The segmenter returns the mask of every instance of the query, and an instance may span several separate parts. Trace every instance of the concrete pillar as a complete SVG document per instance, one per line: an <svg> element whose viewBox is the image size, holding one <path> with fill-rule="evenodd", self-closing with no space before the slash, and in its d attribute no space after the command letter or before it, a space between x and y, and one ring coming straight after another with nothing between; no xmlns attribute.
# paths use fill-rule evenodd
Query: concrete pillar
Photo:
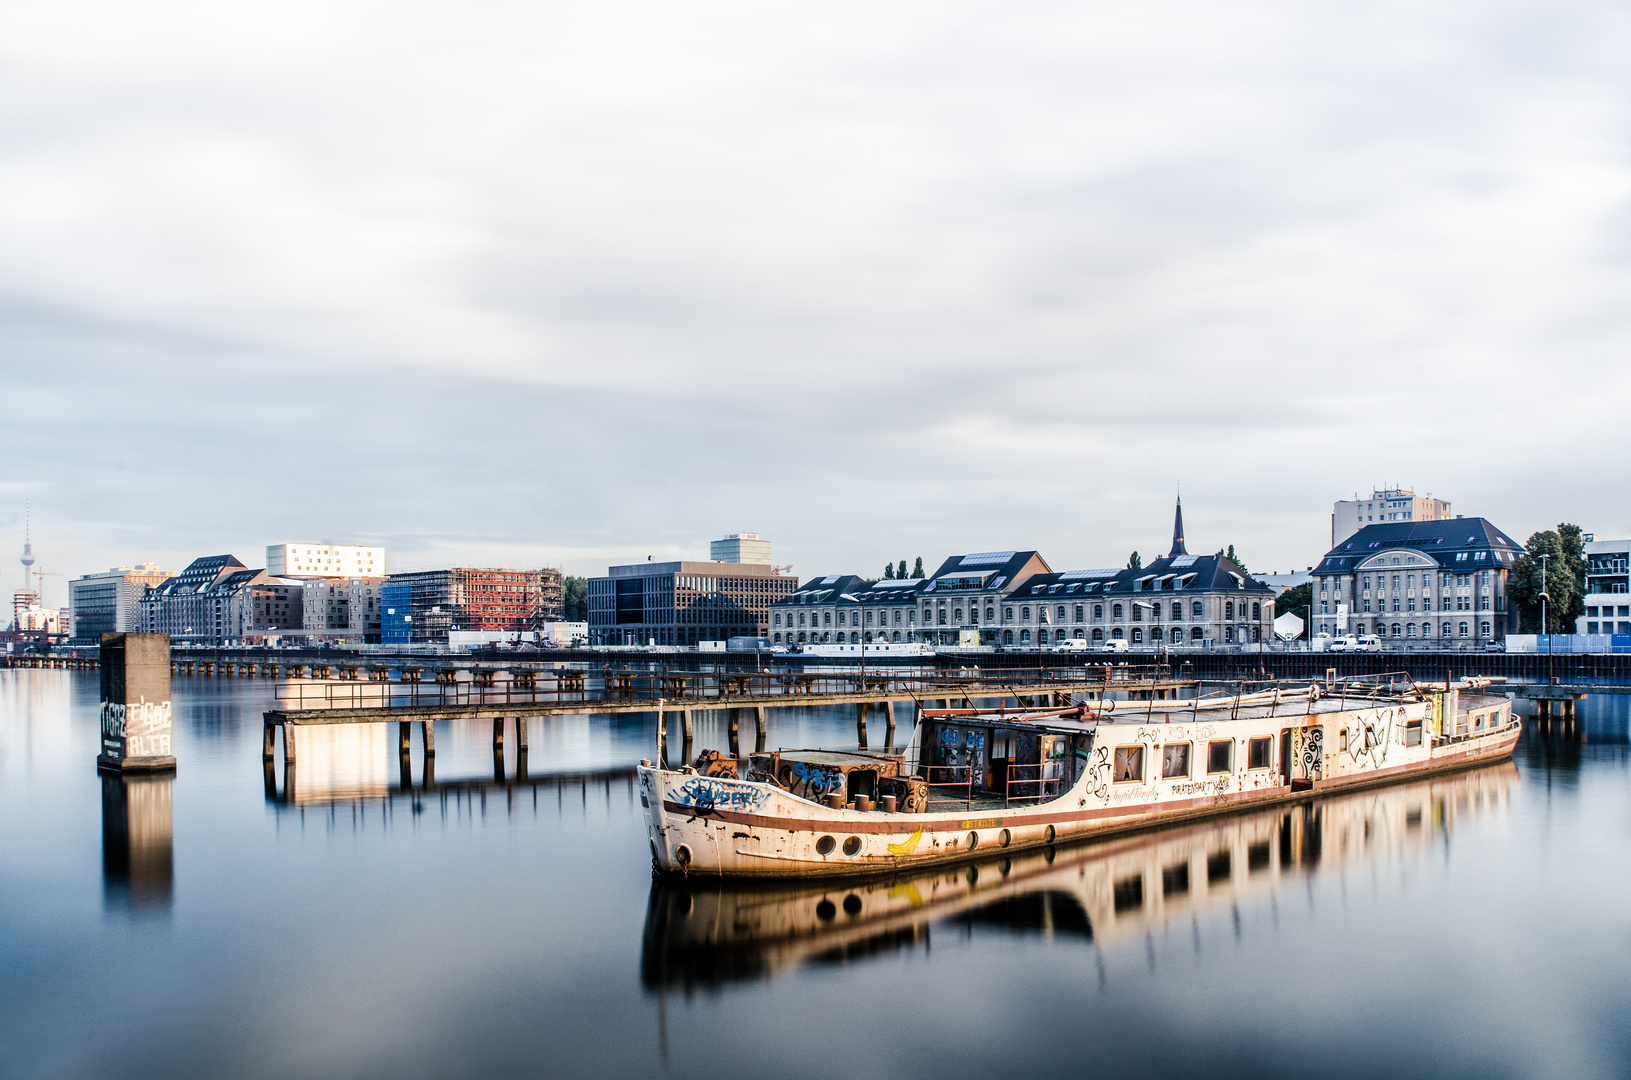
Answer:
<svg viewBox="0 0 1631 1080"><path fill-rule="evenodd" d="M526 755L528 743L527 717L519 715L515 717L516 743L519 754Z"/></svg>
<svg viewBox="0 0 1631 1080"><path fill-rule="evenodd" d="M755 706L756 735L755 746L755 753L763 753L766 747L767 727L767 712L765 706Z"/></svg>
<svg viewBox="0 0 1631 1080"><path fill-rule="evenodd" d="M886 719L885 749L889 752L893 751L895 741L896 729L894 710L892 702L885 701L880 703Z"/></svg>
<svg viewBox="0 0 1631 1080"><path fill-rule="evenodd" d="M424 757L429 758L435 757L434 725L432 721L421 721L421 729Z"/></svg>
<svg viewBox="0 0 1631 1080"><path fill-rule="evenodd" d="M734 707L727 710L729 750L730 754L733 758L739 757L739 736L738 717L739 709Z"/></svg>
<svg viewBox="0 0 1631 1080"><path fill-rule="evenodd" d="M694 734L692 710L686 709L682 711L682 722L683 738L688 744L693 738Z"/></svg>
<svg viewBox="0 0 1631 1080"><path fill-rule="evenodd" d="M410 753L410 742L411 722L398 722L399 734L399 755L405 758Z"/></svg>
<svg viewBox="0 0 1631 1080"><path fill-rule="evenodd" d="M275 725L266 722L263 726L263 760L271 761L275 753Z"/></svg>
<svg viewBox="0 0 1631 1080"><path fill-rule="evenodd" d="M115 633L101 636L100 752L97 761L98 768L109 772L175 770L176 764L171 745L172 721L169 638L162 634Z"/></svg>
<svg viewBox="0 0 1631 1080"><path fill-rule="evenodd" d="M295 725L286 721L283 725L284 753L284 758L286 765L292 765L296 760L296 754Z"/></svg>
<svg viewBox="0 0 1631 1080"><path fill-rule="evenodd" d="M493 719L493 746L496 754L502 754L504 743L504 719L501 717Z"/></svg>
<svg viewBox="0 0 1631 1080"><path fill-rule="evenodd" d="M868 748L867 725L867 719L868 703L862 702L857 704L857 732L859 748L864 749Z"/></svg>

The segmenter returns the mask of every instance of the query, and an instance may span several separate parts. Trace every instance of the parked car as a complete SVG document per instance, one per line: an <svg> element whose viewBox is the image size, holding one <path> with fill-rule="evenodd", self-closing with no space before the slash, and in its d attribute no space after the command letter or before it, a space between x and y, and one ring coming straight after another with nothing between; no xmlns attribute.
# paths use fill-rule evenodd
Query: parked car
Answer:
<svg viewBox="0 0 1631 1080"><path fill-rule="evenodd" d="M1489 652L1498 652L1505 653L1507 644L1503 641L1493 641L1487 642L1484 646L1484 651Z"/></svg>

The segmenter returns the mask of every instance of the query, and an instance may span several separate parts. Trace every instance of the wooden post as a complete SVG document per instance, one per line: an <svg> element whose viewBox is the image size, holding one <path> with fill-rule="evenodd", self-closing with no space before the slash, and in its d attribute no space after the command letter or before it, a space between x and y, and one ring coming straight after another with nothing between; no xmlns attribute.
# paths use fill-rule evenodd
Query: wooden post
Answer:
<svg viewBox="0 0 1631 1080"><path fill-rule="evenodd" d="M515 717L516 741L519 753L523 755L527 752L528 742L527 717L519 715Z"/></svg>
<svg viewBox="0 0 1631 1080"><path fill-rule="evenodd" d="M275 757L275 740L276 736L275 725L266 722L263 726L263 760L270 762Z"/></svg>
<svg viewBox="0 0 1631 1080"><path fill-rule="evenodd" d="M435 773L434 769L435 759L433 754L428 754L424 757L423 766L422 789L428 791L434 787L435 781Z"/></svg>
<svg viewBox="0 0 1631 1080"><path fill-rule="evenodd" d="M501 754L504 746L504 721L502 717L493 719L493 745L495 754Z"/></svg>
<svg viewBox="0 0 1631 1080"><path fill-rule="evenodd" d="M859 748L864 749L868 748L867 727L867 717L868 705L865 701L857 704L857 731Z"/></svg>
<svg viewBox="0 0 1631 1080"><path fill-rule="evenodd" d="M435 757L434 724L431 720L421 721L421 730L424 756L428 759Z"/></svg>
<svg viewBox="0 0 1631 1080"><path fill-rule="evenodd" d="M755 753L763 753L766 747L767 727L767 721L766 706L755 706L756 735L755 748Z"/></svg>
<svg viewBox="0 0 1631 1080"><path fill-rule="evenodd" d="M733 707L727 710L729 751L733 758L739 757L739 745L738 708Z"/></svg>
<svg viewBox="0 0 1631 1080"><path fill-rule="evenodd" d="M294 737L295 725L291 722L286 721L283 725L284 751L284 758L286 765L292 765L296 759L296 741Z"/></svg>
<svg viewBox="0 0 1631 1080"><path fill-rule="evenodd" d="M889 752L893 752L896 730L893 702L885 701L879 704L884 712L886 720L886 736L885 749Z"/></svg>
<svg viewBox="0 0 1631 1080"><path fill-rule="evenodd" d="M691 743L694 734L692 710L686 709L682 711L682 725L684 742Z"/></svg>
<svg viewBox="0 0 1631 1080"><path fill-rule="evenodd" d="M410 743L411 723L406 721L398 723L399 731L399 754L405 758L410 752Z"/></svg>

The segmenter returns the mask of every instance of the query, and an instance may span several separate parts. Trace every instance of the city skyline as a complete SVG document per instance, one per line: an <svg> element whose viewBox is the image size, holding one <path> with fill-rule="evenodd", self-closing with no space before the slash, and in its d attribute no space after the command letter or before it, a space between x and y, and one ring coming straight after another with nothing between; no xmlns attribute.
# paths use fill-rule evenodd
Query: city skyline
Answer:
<svg viewBox="0 0 1631 1080"><path fill-rule="evenodd" d="M1400 482L1523 536L1568 519L1599 535L1631 535L1623 482L1600 478L1590 455L1624 452L1616 415L1631 345L1627 21L1615 6L1336 10L1187 4L777 9L565 5L530 11L427 4L410 17L294 5L273 15L84 3L28 11L0 47L0 347L10 406L0 502L5 551L20 552L26 499L41 569L72 574L229 551L244 559L289 535L386 547L400 565L557 566L582 576L631 560L698 558L725 532L759 531L798 573L877 573L885 560L1021 545L1092 564L1161 545L1170 499L1181 482L1196 543L1236 547L1251 569L1301 569L1324 552L1332 501Z"/></svg>

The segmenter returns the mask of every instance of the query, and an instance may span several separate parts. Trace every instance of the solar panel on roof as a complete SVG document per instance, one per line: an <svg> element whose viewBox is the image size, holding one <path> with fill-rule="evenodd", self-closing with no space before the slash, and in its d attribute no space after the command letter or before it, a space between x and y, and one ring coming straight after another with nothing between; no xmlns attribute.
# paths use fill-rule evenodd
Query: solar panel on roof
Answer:
<svg viewBox="0 0 1631 1080"><path fill-rule="evenodd" d="M1059 575L1059 580L1071 580L1096 579L1114 577L1120 572L1119 568L1100 568L1102 569L1079 570L1069 571Z"/></svg>
<svg viewBox="0 0 1631 1080"><path fill-rule="evenodd" d="M1011 550L1010 551L975 553L964 556L960 561L959 566L998 565L1005 563L1015 556L1016 552Z"/></svg>
<svg viewBox="0 0 1631 1080"><path fill-rule="evenodd" d="M1172 559L1169 565L1173 567L1185 567L1193 565L1197 561L1198 556L1185 554Z"/></svg>
<svg viewBox="0 0 1631 1080"><path fill-rule="evenodd" d="M823 578L820 584L825 585L831 585L836 583L839 579L839 575L830 575L824 578Z"/></svg>

